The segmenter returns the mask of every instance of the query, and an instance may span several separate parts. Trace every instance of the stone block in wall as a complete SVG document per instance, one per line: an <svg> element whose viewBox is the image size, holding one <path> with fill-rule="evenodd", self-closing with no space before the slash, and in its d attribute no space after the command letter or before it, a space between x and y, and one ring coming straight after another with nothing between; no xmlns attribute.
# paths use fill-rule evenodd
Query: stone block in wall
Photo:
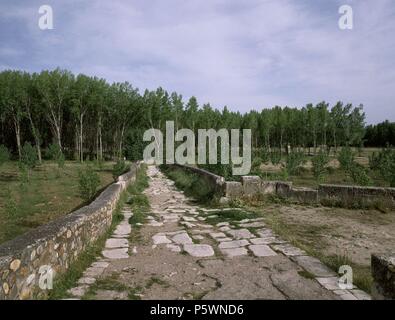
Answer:
<svg viewBox="0 0 395 320"><path fill-rule="evenodd" d="M227 181L224 185L224 193L225 197L232 199L238 198L242 196L243 194L243 187L241 183L239 182L232 182Z"/></svg>
<svg viewBox="0 0 395 320"><path fill-rule="evenodd" d="M282 197L289 197L291 193L292 189L292 182L284 182L278 181L280 182L276 182L276 194Z"/></svg>
<svg viewBox="0 0 395 320"><path fill-rule="evenodd" d="M301 203L310 204L314 204L318 202L318 190L309 188L292 188L290 192L290 197L297 202Z"/></svg>
<svg viewBox="0 0 395 320"><path fill-rule="evenodd" d="M371 258L371 267L373 279L374 281L372 293L372 297L375 299L382 300L386 299L391 300L395 300L395 251L391 254L385 255L377 255L373 254Z"/></svg>
<svg viewBox="0 0 395 320"><path fill-rule="evenodd" d="M244 196L253 196L261 193L261 185L262 181L260 177L258 176L244 176L241 178L242 182Z"/></svg>
<svg viewBox="0 0 395 320"><path fill-rule="evenodd" d="M276 188L277 182L273 181L262 181L261 185L261 189L260 190L262 194L275 194L276 192Z"/></svg>

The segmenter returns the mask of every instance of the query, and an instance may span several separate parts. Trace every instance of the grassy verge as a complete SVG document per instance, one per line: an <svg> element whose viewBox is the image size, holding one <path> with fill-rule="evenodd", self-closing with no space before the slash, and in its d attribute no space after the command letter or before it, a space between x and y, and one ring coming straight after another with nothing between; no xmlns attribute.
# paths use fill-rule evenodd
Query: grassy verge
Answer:
<svg viewBox="0 0 395 320"><path fill-rule="evenodd" d="M195 173L188 172L180 168L167 166L161 166L161 169L167 177L175 182L176 187L184 191L185 195L192 198L196 199L199 203L206 204L214 204L216 199L215 198L215 192L213 188L203 179Z"/></svg>
<svg viewBox="0 0 395 320"><path fill-rule="evenodd" d="M131 208L133 215L129 220L129 222L132 226L139 229L141 225L144 221L146 217L147 211L149 211L150 205L147 196L142 192L148 187L149 179L146 173L147 168L144 165L139 171L136 177L135 183L128 188L128 190L130 197L127 203Z"/></svg>
<svg viewBox="0 0 395 320"><path fill-rule="evenodd" d="M25 181L19 171L17 162L9 162L0 167L0 243L10 240L28 231L71 212L77 208L84 204L84 200L80 198L78 184L78 171L87 165L70 161L66 161L64 169L59 169L57 165L52 162L46 161L31 171L29 182ZM112 163L103 163L100 167L90 162L94 169L100 176L100 184L98 189L101 189L113 182L112 173Z"/></svg>
<svg viewBox="0 0 395 320"><path fill-rule="evenodd" d="M67 292L69 289L75 287L77 282L84 272L96 259L101 253L104 247L106 239L113 233L117 225L122 221L123 217L121 210L126 202L128 196L125 191L121 196L117 204L116 210L113 214L113 218L111 226L107 232L98 239L95 243L88 247L70 267L66 273L58 277L54 284L54 289L50 293L48 299L55 300L66 298L71 296Z"/></svg>

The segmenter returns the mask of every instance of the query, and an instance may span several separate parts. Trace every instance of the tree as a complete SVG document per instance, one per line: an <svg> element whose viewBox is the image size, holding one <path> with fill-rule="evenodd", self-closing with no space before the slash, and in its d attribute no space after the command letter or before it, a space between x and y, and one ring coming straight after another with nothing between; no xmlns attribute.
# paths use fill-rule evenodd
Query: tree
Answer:
<svg viewBox="0 0 395 320"><path fill-rule="evenodd" d="M21 74L16 71L6 71L1 74L0 82L1 94L1 102L5 111L6 116L10 117L14 126L17 147L19 158L20 160L22 156L21 139L21 122L24 116L21 101L21 90L23 90L21 87Z"/></svg>
<svg viewBox="0 0 395 320"><path fill-rule="evenodd" d="M52 130L54 136L61 150L62 150L62 139L63 117L66 100L70 94L70 90L74 80L74 76L69 71L58 69L51 71L43 71L37 78L37 88L42 98L44 104L46 108L45 113Z"/></svg>
<svg viewBox="0 0 395 320"><path fill-rule="evenodd" d="M30 74L25 72L21 75L20 92L21 102L23 106L25 114L26 114L29 121L33 137L35 142L39 164L42 162L41 147L41 137L39 129L36 124L42 116L42 110L41 105L37 99L38 94L35 87L37 79L37 74L30 75Z"/></svg>
<svg viewBox="0 0 395 320"><path fill-rule="evenodd" d="M73 85L72 90L72 112L75 118L77 126L76 134L78 137L76 140L76 145L79 161L83 162L84 158L83 143L84 135L83 130L84 118L88 111L89 105L89 98L91 97L92 85L92 79L84 75L81 74L77 76L76 80Z"/></svg>

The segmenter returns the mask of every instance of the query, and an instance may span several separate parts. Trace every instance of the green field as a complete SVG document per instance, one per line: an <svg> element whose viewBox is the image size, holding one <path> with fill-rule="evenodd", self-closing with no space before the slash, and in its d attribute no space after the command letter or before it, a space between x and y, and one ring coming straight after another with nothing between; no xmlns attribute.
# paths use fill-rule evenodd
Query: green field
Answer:
<svg viewBox="0 0 395 320"><path fill-rule="evenodd" d="M315 177L314 178L312 167L311 156L305 156L305 163L301 166L296 174L288 175L289 176L284 175L284 169L286 160L284 156L279 164L274 165L269 161L260 165L259 168L254 168L250 174L258 175L267 180L287 180L292 182L295 187L304 187L317 188L320 183L328 184L351 185L358 185L345 170L342 169L335 155L331 152L326 175L319 183ZM389 182L385 181L378 171L372 170L369 167L369 158L374 152L378 152L382 149L376 148L363 148L359 150L355 148L353 150L355 156L354 161L365 168L368 175L371 181L371 186L382 187L390 187Z"/></svg>
<svg viewBox="0 0 395 320"><path fill-rule="evenodd" d="M56 218L66 214L83 205L85 201L79 196L78 170L85 168L86 164L82 164L75 162L67 161L63 169L59 169L56 163L46 162L32 170L30 177L30 181L24 183L19 171L17 162L8 162L0 168L0 243L11 239L21 234L46 223ZM100 175L100 186L98 191L112 182L112 163L105 163L99 168L93 164L95 171Z"/></svg>

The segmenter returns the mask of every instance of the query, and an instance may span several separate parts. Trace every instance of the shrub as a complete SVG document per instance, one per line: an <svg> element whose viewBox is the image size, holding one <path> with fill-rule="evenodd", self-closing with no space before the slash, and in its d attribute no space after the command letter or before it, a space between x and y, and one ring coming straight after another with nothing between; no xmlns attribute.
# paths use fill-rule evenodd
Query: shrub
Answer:
<svg viewBox="0 0 395 320"><path fill-rule="evenodd" d="M351 149L350 147L343 147L340 152L337 159L338 159L341 168L347 172L349 172L354 163L354 154Z"/></svg>
<svg viewBox="0 0 395 320"><path fill-rule="evenodd" d="M0 166L1 166L6 162L9 160L10 156L8 149L3 145L0 145Z"/></svg>
<svg viewBox="0 0 395 320"><path fill-rule="evenodd" d="M28 181L21 181L24 182L28 182L30 179L30 172L37 164L38 159L36 150L30 143L26 142L23 147L21 151L21 158L19 164L22 180L25 180L25 176L27 173L27 177L26 180Z"/></svg>
<svg viewBox="0 0 395 320"><path fill-rule="evenodd" d="M21 161L22 165L29 169L33 169L37 164L38 159L36 150L30 143L26 142L23 147L21 151Z"/></svg>
<svg viewBox="0 0 395 320"><path fill-rule="evenodd" d="M100 178L98 174L94 171L92 167L88 166L87 166L85 170L80 170L79 173L79 187L80 197L86 201L92 200L95 195L100 184Z"/></svg>
<svg viewBox="0 0 395 320"><path fill-rule="evenodd" d="M299 152L292 152L287 156L286 161L285 168L289 176L290 175L295 175L299 173L299 170L301 166L305 163L305 157L303 153Z"/></svg>
<svg viewBox="0 0 395 320"><path fill-rule="evenodd" d="M114 180L116 181L119 176L123 174L126 170L126 164L124 160L123 159L119 159L113 167L112 173L113 177Z"/></svg>
<svg viewBox="0 0 395 320"><path fill-rule="evenodd" d="M46 151L46 157L56 162L57 163L59 168L63 168L64 167L65 159L64 155L61 149L58 144L50 144Z"/></svg>
<svg viewBox="0 0 395 320"><path fill-rule="evenodd" d="M253 158L255 159L258 158L260 159L261 163L263 163L267 164L270 160L270 154L266 148L259 148L261 149L256 149L254 152Z"/></svg>
<svg viewBox="0 0 395 320"><path fill-rule="evenodd" d="M322 182L324 179L326 174L328 173L327 166L329 162L329 157L325 152L321 151L317 155L312 158L312 168L313 174L316 179L318 182Z"/></svg>
<svg viewBox="0 0 395 320"><path fill-rule="evenodd" d="M278 151L274 151L270 153L270 160L273 165L278 165L281 161L281 153Z"/></svg>
<svg viewBox="0 0 395 320"><path fill-rule="evenodd" d="M372 182L369 176L368 175L367 171L363 166L359 164L354 162L352 166L350 167L349 172L350 175L353 181L357 184L363 186L367 186L372 184Z"/></svg>
<svg viewBox="0 0 395 320"><path fill-rule="evenodd" d="M395 150L387 148L382 150L378 153L373 153L369 158L369 165L372 170L378 170L380 174L384 180L390 183L391 187L395 187Z"/></svg>
<svg viewBox="0 0 395 320"><path fill-rule="evenodd" d="M260 167L263 162L261 158L257 156L255 157L254 158L252 162L252 171L255 172L259 171Z"/></svg>

